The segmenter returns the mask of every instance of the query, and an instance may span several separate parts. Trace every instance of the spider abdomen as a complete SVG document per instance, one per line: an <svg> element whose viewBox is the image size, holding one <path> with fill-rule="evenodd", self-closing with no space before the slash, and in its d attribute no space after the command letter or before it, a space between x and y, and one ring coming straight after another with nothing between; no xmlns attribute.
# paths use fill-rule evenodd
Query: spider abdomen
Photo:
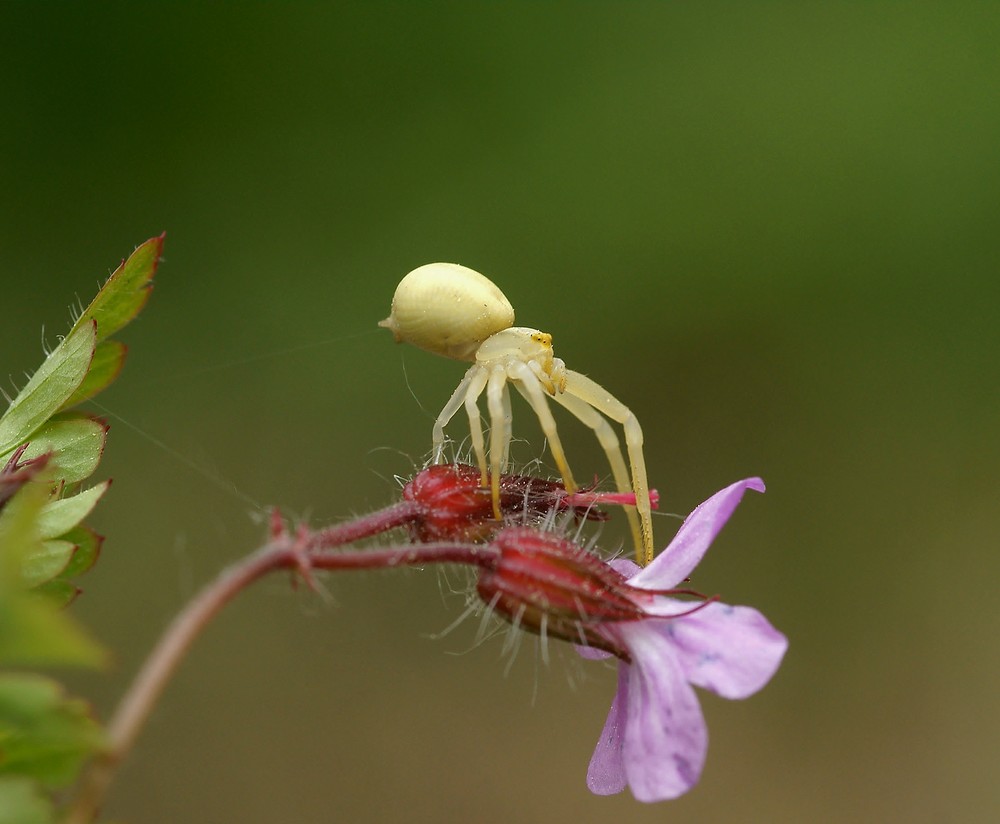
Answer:
<svg viewBox="0 0 1000 824"><path fill-rule="evenodd" d="M405 276L398 285L393 298L390 316L378 324L391 330L397 342L405 341L428 351L454 359L473 361L482 343L496 333L511 326L514 321L514 310L500 289L486 277L464 266L448 263L432 263L417 268Z"/></svg>

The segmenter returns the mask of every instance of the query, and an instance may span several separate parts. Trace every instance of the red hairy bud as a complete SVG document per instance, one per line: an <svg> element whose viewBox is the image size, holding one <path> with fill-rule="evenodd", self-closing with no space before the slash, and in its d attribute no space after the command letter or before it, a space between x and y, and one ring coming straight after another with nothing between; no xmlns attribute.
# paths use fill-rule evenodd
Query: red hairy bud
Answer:
<svg viewBox="0 0 1000 824"><path fill-rule="evenodd" d="M554 509L572 510L577 517L603 521L608 516L593 507L599 496L583 497L573 501L561 483L520 475L502 475L500 482L500 508L505 521L494 520L490 488L481 486L481 473L475 466L457 464L431 466L417 474L403 489L403 499L418 505L420 511L411 521L409 527L413 540L424 542L444 540L459 541L488 541L506 522L525 523L538 519Z"/></svg>
<svg viewBox="0 0 1000 824"><path fill-rule="evenodd" d="M491 543L501 553L495 565L481 573L476 587L480 597L507 620L526 630L605 650L625 660L630 659L627 652L609 633L600 633L600 625L612 622L641 620L645 614L623 576L596 555L553 533L527 527L509 527L499 532Z"/></svg>

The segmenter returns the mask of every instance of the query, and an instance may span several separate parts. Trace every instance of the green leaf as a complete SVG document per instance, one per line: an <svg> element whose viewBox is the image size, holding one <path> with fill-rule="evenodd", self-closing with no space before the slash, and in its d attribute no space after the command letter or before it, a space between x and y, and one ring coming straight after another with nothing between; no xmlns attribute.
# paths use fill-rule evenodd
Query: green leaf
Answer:
<svg viewBox="0 0 1000 824"><path fill-rule="evenodd" d="M86 525L80 525L59 537L63 540L71 542L76 547L67 566L59 576L68 579L77 577L88 571L94 564L99 556L103 537Z"/></svg>
<svg viewBox="0 0 1000 824"><path fill-rule="evenodd" d="M69 399L63 404L62 409L67 409L93 397L106 388L117 378L124 364L127 348L121 341L105 339L99 342L95 350L94 356L89 371L81 384ZM100 326L97 332L100 336Z"/></svg>
<svg viewBox="0 0 1000 824"><path fill-rule="evenodd" d="M110 276L95 298L74 325L74 330L92 320L97 320L98 341L108 338L132 320L147 302L152 286L151 282L156 270L162 251L165 234L142 243Z"/></svg>
<svg viewBox="0 0 1000 824"><path fill-rule="evenodd" d="M54 585L46 590L47 594L63 594L64 585L72 588L72 598L76 597L78 590L69 583L69 579L81 575L93 566L101 547L102 538L89 527L81 525L68 531L55 540L44 541L39 549L28 552L21 564L21 575L27 587L39 592L44 584L49 582Z"/></svg>
<svg viewBox="0 0 1000 824"><path fill-rule="evenodd" d="M45 598L58 608L63 609L73 602L82 590L71 582L60 577L45 582L34 587L32 592Z"/></svg>
<svg viewBox="0 0 1000 824"><path fill-rule="evenodd" d="M64 665L94 668L103 666L107 661L105 651L52 601L39 594L29 592L5 598L0 602L0 664L23 666L53 666Z"/></svg>
<svg viewBox="0 0 1000 824"><path fill-rule="evenodd" d="M0 512L0 602L11 593L23 588L21 566L25 557L30 553L41 551L43 543L37 528L37 519L49 496L49 485L41 479L20 488Z"/></svg>
<svg viewBox="0 0 1000 824"><path fill-rule="evenodd" d="M26 589L23 567L26 559L46 551L38 530L37 520L47 501L49 484L32 483L23 487L9 500L0 513L0 664L100 666L106 660L102 648L77 626L53 601Z"/></svg>
<svg viewBox="0 0 1000 824"><path fill-rule="evenodd" d="M26 587L31 588L51 580L62 573L66 568L75 550L75 545L67 541L59 540L47 540L42 543L41 550L29 553L22 561L22 577Z"/></svg>
<svg viewBox="0 0 1000 824"><path fill-rule="evenodd" d="M11 404L0 420L0 454L7 453L28 439L32 433L57 411L82 383L89 367L96 345L96 327L92 321L75 327L46 359Z"/></svg>
<svg viewBox="0 0 1000 824"><path fill-rule="evenodd" d="M48 503L42 508L37 522L39 533L42 539L50 539L61 535L81 523L93 509L111 484L109 479L75 495Z"/></svg>
<svg viewBox="0 0 1000 824"><path fill-rule="evenodd" d="M35 574L35 578L38 582L32 588L32 592L43 595L56 605L63 608L73 601L81 592L80 588L71 580L87 572L97 560L103 538L86 525L80 525L59 537L58 541L44 543L48 551L53 553L49 568ZM58 549L50 544L63 545L68 544L70 549L69 557L65 560L57 554Z"/></svg>
<svg viewBox="0 0 1000 824"><path fill-rule="evenodd" d="M32 778L48 788L62 787L74 781L84 760L100 750L106 744L103 732L91 715L87 704L77 699L68 698L59 684L44 676L28 674L0 675L0 776L17 775Z"/></svg>
<svg viewBox="0 0 1000 824"><path fill-rule="evenodd" d="M104 421L79 412L71 412L58 415L35 432L22 457L23 461L48 452L53 452L56 478L70 484L78 482L90 476L96 469L104 449L108 427ZM0 461L5 461L10 453L0 456Z"/></svg>
<svg viewBox="0 0 1000 824"><path fill-rule="evenodd" d="M0 777L0 824L54 824L56 817L54 806L35 783L29 779L16 777Z"/></svg>

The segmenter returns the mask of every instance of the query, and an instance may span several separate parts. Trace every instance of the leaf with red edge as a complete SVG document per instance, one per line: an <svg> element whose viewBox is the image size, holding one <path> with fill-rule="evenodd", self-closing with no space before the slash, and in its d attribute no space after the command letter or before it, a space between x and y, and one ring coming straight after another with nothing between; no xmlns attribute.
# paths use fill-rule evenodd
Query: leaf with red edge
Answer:
<svg viewBox="0 0 1000 824"><path fill-rule="evenodd" d="M110 485L109 479L74 495L45 504L36 520L36 524L40 537L44 540L52 539L62 535L82 522L89 514Z"/></svg>
<svg viewBox="0 0 1000 824"><path fill-rule="evenodd" d="M51 353L12 402L0 420L0 455L7 453L23 443L73 395L85 378L95 351L97 334L94 322L90 320L76 326Z"/></svg>
<svg viewBox="0 0 1000 824"><path fill-rule="evenodd" d="M68 400L63 404L62 409L68 409L93 397L108 387L117 378L123 367L127 351L126 344L116 340L106 339L100 341L97 346L89 370L82 383Z"/></svg>
<svg viewBox="0 0 1000 824"><path fill-rule="evenodd" d="M26 553L22 561L21 572L24 583L36 592L57 593L57 600L65 592L68 596L66 603L78 594L79 589L69 580L88 571L97 560L102 539L98 534L88 527L80 525L54 540L47 540L33 550Z"/></svg>
<svg viewBox="0 0 1000 824"><path fill-rule="evenodd" d="M41 512L48 502L49 482L25 484L0 511L0 666L64 665L99 666L106 661L106 655L100 646L64 614L49 599L43 598L29 588L30 570L24 570L31 558L41 556L51 549L41 538L38 522ZM68 557L58 568L64 570L70 566ZM71 554L74 546L66 542Z"/></svg>
<svg viewBox="0 0 1000 824"><path fill-rule="evenodd" d="M81 524L60 536L60 540L70 541L76 547L65 569L60 574L60 578L68 579L78 577L91 569L98 559L103 541L103 537L87 525Z"/></svg>
<svg viewBox="0 0 1000 824"><path fill-rule="evenodd" d="M33 587L32 592L46 598L59 609L63 609L70 605L81 594L81 589L69 581L61 577L58 577Z"/></svg>
<svg viewBox="0 0 1000 824"><path fill-rule="evenodd" d="M142 243L111 275L94 299L74 325L74 329L95 319L97 323L99 341L108 338L135 318L148 299L152 285L152 281L161 256L166 233Z"/></svg>
<svg viewBox="0 0 1000 824"><path fill-rule="evenodd" d="M71 484L76 483L90 476L98 466L105 445L108 426L103 420L78 412L69 412L55 416L34 433L23 454L22 462L44 454L51 454L57 479ZM8 456L2 455L0 460L6 460Z"/></svg>
<svg viewBox="0 0 1000 824"><path fill-rule="evenodd" d="M76 548L74 544L63 540L45 540L40 547L26 554L22 561L21 570L23 582L27 587L32 588L50 581L61 574L67 567Z"/></svg>

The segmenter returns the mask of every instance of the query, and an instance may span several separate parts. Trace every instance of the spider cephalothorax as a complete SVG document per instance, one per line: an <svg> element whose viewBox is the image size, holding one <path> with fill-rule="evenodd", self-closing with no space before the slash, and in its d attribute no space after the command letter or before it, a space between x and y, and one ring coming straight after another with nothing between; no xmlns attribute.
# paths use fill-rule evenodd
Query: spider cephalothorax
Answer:
<svg viewBox="0 0 1000 824"><path fill-rule="evenodd" d="M514 309L498 287L483 275L457 264L434 263L419 267L405 276L396 289L390 316L378 324L392 331L397 342L405 341L445 357L474 362L435 421L432 437L435 463L443 462L444 428L464 404L483 486L491 486L494 512L499 520L500 476L507 463L512 421L509 386L513 386L528 402L538 418L568 492L576 489L547 399L551 398L593 430L606 454L619 492L634 491L638 506L627 510L639 560L646 565L653 557L650 501L642 448L644 436L633 412L587 376L569 369L553 353L551 335L532 328L514 327ZM487 451L477 399L485 392L490 420L490 443ZM619 440L607 418L623 425L630 468L625 463Z"/></svg>

